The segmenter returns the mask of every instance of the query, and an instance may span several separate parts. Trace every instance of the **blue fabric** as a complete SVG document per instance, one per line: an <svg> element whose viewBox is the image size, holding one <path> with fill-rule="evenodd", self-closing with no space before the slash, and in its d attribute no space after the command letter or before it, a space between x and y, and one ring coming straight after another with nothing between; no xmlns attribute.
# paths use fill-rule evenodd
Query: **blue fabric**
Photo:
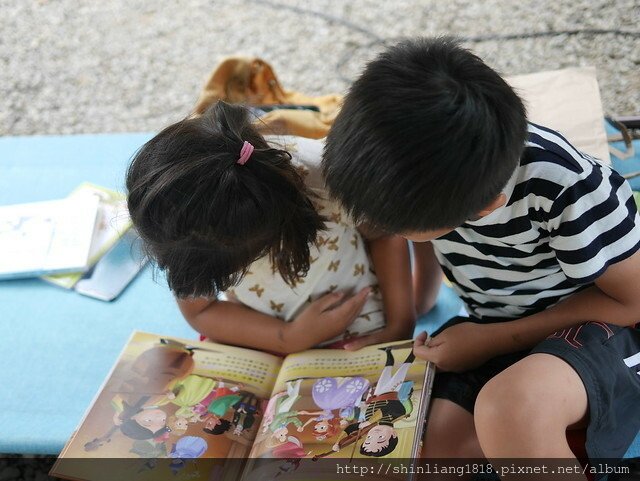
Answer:
<svg viewBox="0 0 640 481"><path fill-rule="evenodd" d="M95 300L50 285L38 279L0 282L0 386L0 452L54 454L59 452L78 424L133 330L140 330L194 339L197 335L182 318L160 275L155 282L148 266L119 298L109 304ZM132 154L149 138L151 134L102 134L69 136L0 137L0 205L63 198L83 180L123 191L125 169ZM435 308L418 320L415 332L433 332L447 320L457 315L463 303L449 287L442 285ZM640 435L629 449L629 454L640 453ZM640 153L640 142L636 142L636 151Z"/></svg>
<svg viewBox="0 0 640 481"><path fill-rule="evenodd" d="M55 454L59 452L78 424L130 335L134 329L194 339L196 334L183 319L159 274L157 283L152 277L152 270L147 266L116 301L106 303L55 287L37 279L0 282L0 387L0 452ZM84 181L122 190L124 185L124 174L129 158L151 136L147 134L16 137L0 138L0 205L66 197L78 184Z"/></svg>
<svg viewBox="0 0 640 481"><path fill-rule="evenodd" d="M434 332L448 320L459 315L460 311L463 306L462 302L453 289L444 284L442 284L435 306L426 314L422 316L417 320L414 332L414 337L424 331L430 334Z"/></svg>
<svg viewBox="0 0 640 481"><path fill-rule="evenodd" d="M614 169L621 174L626 174L640 171L640 140L635 140L633 143L635 155L626 159L622 160L611 153L611 158ZM628 180L631 186L634 191L640 191L640 176ZM619 133L617 129L607 122L604 122L608 136ZM626 148L623 141L613 142L611 145L622 152L626 152Z"/></svg>

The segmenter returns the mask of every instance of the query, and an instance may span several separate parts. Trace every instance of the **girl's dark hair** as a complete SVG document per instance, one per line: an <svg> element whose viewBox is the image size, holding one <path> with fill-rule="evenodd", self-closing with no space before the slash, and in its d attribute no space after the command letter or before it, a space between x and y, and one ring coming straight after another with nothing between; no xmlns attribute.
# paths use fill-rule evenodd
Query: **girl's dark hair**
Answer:
<svg viewBox="0 0 640 481"><path fill-rule="evenodd" d="M166 128L148 142L135 154L127 173L128 208L134 224L143 240L148 254L166 274L169 286L178 297L197 296L212 297L238 283L254 261L267 255L284 280L290 284L309 270L310 245L315 241L318 231L324 229L324 220L316 211L310 199L312 195L303 182L303 177L291 162L291 155L287 152L270 146L258 132L250 120L247 109L220 101L212 106L200 117L188 118ZM237 163L244 141L250 142L256 149L244 166Z"/></svg>

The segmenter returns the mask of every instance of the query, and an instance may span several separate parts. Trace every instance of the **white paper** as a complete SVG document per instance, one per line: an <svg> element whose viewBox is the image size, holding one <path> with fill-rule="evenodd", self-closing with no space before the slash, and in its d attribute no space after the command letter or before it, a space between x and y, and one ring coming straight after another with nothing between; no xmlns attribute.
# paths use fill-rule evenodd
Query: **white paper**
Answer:
<svg viewBox="0 0 640 481"><path fill-rule="evenodd" d="M87 197L23 204L0 206L0 279L38 276L42 274L81 271L86 269L98 210L98 197Z"/></svg>

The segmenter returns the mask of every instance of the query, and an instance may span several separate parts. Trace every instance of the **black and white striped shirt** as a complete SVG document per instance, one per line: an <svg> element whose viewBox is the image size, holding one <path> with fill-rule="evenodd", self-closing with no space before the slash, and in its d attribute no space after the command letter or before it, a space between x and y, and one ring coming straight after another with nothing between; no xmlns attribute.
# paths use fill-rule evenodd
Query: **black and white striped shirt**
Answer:
<svg viewBox="0 0 640 481"><path fill-rule="evenodd" d="M528 141L523 157L504 190L508 200L506 205L476 221L471 221L432 242L437 256L447 277L463 300L470 315L479 318L518 318L538 312L555 304L567 296L589 285L611 265L630 256L640 248L640 221L630 186L619 174L595 159L575 149L559 133L530 123Z"/></svg>

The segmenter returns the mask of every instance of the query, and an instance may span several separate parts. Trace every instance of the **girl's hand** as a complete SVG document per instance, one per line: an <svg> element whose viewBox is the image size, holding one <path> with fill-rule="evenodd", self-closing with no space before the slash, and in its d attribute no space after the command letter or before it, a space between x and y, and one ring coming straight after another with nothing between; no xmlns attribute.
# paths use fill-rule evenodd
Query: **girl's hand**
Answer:
<svg viewBox="0 0 640 481"><path fill-rule="evenodd" d="M448 328L425 344L427 337L427 332L421 333L414 342L414 353L418 358L432 362L440 369L444 371L461 372L477 367L496 355L495 337L494 330L497 324L484 324L469 322L464 322Z"/></svg>
<svg viewBox="0 0 640 481"><path fill-rule="evenodd" d="M343 293L334 293L328 294L314 301L301 312L295 320L285 325L284 334L286 344L289 348L287 352L298 352L312 347L322 342L337 336L345 331L348 326L355 320L360 313L366 301L371 289L367 287L350 297L346 298Z"/></svg>

